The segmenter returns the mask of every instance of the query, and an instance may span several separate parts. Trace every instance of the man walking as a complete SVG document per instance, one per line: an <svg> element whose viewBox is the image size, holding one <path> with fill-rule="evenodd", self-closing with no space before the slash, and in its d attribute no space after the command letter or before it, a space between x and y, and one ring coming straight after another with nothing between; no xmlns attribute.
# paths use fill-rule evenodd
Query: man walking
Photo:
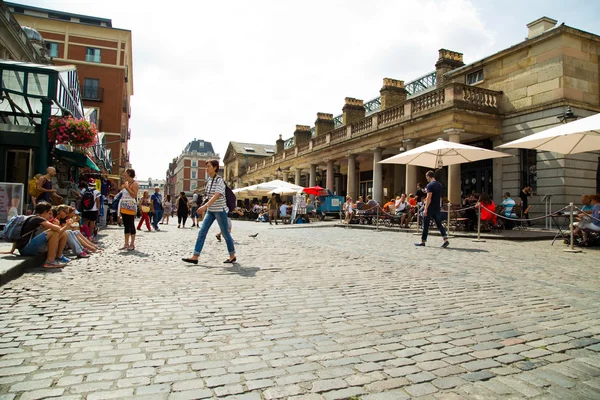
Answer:
<svg viewBox="0 0 600 400"><path fill-rule="evenodd" d="M529 213L530 207L528 203L529 198L533 197L533 191L530 185L526 185L520 193L519 197L521 201L521 218L526 220L529 227L533 226L529 218Z"/></svg>
<svg viewBox="0 0 600 400"><path fill-rule="evenodd" d="M37 181L37 192L40 193L36 200L36 204L38 202L44 201L51 204L51 194L57 192L53 187L52 183L52 179L56 174L56 168L49 166L46 170L46 174L41 176Z"/></svg>
<svg viewBox="0 0 600 400"><path fill-rule="evenodd" d="M274 219L275 220L275 224L278 225L277 220L277 214L278 210L276 194L274 192L268 202L268 216L269 224L273 225L271 221Z"/></svg>
<svg viewBox="0 0 600 400"><path fill-rule="evenodd" d="M448 247L449 243L446 231L442 224L441 215L441 199L443 188L441 184L437 182L434 176L434 172L430 170L426 174L426 178L429 183L426 187L427 192L423 212L423 228L421 242L415 243L415 246L422 247L426 245L430 222L433 219L442 236L443 240L442 248Z"/></svg>
<svg viewBox="0 0 600 400"><path fill-rule="evenodd" d="M153 219L152 224L155 230L156 231L160 231L158 224L161 221L163 213L162 196L160 193L160 189L157 185L154 189L154 193L151 197L151 203L153 214Z"/></svg>

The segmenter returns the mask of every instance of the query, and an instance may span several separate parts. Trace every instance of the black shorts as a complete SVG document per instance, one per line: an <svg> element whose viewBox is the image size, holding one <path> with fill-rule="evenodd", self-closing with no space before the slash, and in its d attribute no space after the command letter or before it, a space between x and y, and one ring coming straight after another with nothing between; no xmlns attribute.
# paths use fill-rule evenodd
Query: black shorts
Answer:
<svg viewBox="0 0 600 400"><path fill-rule="evenodd" d="M90 221L97 221L98 217L98 211L84 211L83 214L82 213L84 219Z"/></svg>

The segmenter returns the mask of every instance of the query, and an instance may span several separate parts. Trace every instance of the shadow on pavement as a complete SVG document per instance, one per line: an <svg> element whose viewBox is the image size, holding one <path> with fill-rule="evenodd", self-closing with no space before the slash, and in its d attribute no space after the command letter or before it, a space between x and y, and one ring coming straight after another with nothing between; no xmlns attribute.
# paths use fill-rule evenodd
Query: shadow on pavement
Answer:
<svg viewBox="0 0 600 400"><path fill-rule="evenodd" d="M449 251L458 251L475 253L479 253L483 252L488 253L490 252L487 250L481 249L467 248L463 248L451 247L451 246L447 248L444 250Z"/></svg>
<svg viewBox="0 0 600 400"><path fill-rule="evenodd" d="M257 267L246 267L248 268L243 267L236 263L236 264L233 265L229 267L225 267L224 270L225 271L232 274L237 274L241 276L248 277L255 277L257 272L261 269Z"/></svg>

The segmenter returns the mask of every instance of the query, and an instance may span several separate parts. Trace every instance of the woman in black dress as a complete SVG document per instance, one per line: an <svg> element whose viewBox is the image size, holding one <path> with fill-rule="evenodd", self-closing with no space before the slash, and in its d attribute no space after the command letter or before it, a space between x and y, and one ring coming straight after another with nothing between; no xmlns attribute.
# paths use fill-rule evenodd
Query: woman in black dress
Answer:
<svg viewBox="0 0 600 400"><path fill-rule="evenodd" d="M189 210L188 209L188 204L189 202L184 192L180 192L177 202L178 228L182 228L182 222L184 228L188 215Z"/></svg>

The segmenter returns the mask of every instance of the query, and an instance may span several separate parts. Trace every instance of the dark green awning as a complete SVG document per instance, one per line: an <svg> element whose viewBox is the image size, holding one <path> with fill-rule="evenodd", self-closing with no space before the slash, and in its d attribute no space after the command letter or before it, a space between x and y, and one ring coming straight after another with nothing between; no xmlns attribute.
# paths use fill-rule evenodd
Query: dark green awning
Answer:
<svg viewBox="0 0 600 400"><path fill-rule="evenodd" d="M76 152L72 152L54 148L54 154L69 164L73 166L84 167L90 168L94 170L99 172L101 171L91 159L85 154Z"/></svg>

